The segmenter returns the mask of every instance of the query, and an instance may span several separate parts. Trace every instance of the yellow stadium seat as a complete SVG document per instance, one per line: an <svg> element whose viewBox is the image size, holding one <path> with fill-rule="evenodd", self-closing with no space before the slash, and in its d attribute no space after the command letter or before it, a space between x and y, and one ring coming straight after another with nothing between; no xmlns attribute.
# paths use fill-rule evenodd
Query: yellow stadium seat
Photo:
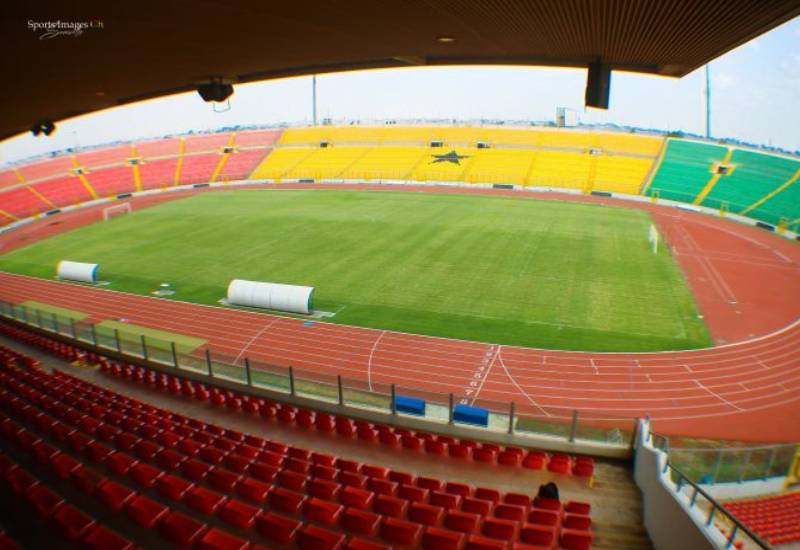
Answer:
<svg viewBox="0 0 800 550"><path fill-rule="evenodd" d="M329 126L287 129L282 135L278 146L253 173L253 178L374 180L379 179L481 183L508 183L520 185L576 189L588 192L594 190L633 194L638 194L663 144L663 138L634 134L588 131L582 129L418 126L353 126L339 127ZM457 159L437 158L452 152L457 155ZM442 141L442 147L429 147L432 141ZM320 142L328 142L330 147L320 148ZM478 143L486 143L489 147L478 149Z"/></svg>

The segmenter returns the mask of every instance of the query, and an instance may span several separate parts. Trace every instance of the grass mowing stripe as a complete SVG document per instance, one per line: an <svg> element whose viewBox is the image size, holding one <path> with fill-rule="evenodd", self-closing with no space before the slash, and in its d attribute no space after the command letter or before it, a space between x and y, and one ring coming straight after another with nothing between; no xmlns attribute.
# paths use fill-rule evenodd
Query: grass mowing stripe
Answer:
<svg viewBox="0 0 800 550"><path fill-rule="evenodd" d="M100 263L111 288L148 295L168 281L176 292L174 299L217 305L232 278L314 286L316 309L337 312L330 322L504 344L575 350L620 351L651 351L708 347L712 343L681 272L665 246L654 256L647 239L651 218L648 212L598 205L503 197L398 192L237 190L201 194L132 213L101 224L87 226L0 256L0 269L49 278L56 262L64 257Z"/></svg>

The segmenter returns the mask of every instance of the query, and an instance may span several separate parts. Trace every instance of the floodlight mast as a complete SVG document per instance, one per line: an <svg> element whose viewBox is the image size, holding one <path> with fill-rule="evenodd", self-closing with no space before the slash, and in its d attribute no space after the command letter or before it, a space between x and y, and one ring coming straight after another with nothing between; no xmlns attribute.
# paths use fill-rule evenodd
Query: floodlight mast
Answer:
<svg viewBox="0 0 800 550"><path fill-rule="evenodd" d="M706 84L705 89L706 116L705 127L705 135L706 139L711 139L711 95L710 72L710 63L707 63L705 69Z"/></svg>
<svg viewBox="0 0 800 550"><path fill-rule="evenodd" d="M313 126L317 126L317 83L316 76L315 73L312 77L312 112Z"/></svg>

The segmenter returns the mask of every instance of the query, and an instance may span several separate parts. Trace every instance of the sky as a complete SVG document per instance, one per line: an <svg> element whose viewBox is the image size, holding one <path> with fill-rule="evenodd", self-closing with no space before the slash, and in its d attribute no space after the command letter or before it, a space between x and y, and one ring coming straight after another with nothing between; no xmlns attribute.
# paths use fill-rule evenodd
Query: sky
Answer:
<svg viewBox="0 0 800 550"><path fill-rule="evenodd" d="M584 109L585 69L480 66L472 67L410 68L364 71L318 75L318 119L374 120L427 118L529 120L537 121L554 120L557 106L575 108L582 123L609 123L699 134L705 134L705 71L703 67L681 79L617 72L612 73L610 110ZM57 150L240 125L306 124L311 122L311 77L298 77L236 86L227 112L216 112L195 93L181 94L103 111L58 123L57 131L49 137L34 137L28 134L0 142L0 165ZM800 151L800 18L796 18L713 61L710 66L712 87L712 135Z"/></svg>

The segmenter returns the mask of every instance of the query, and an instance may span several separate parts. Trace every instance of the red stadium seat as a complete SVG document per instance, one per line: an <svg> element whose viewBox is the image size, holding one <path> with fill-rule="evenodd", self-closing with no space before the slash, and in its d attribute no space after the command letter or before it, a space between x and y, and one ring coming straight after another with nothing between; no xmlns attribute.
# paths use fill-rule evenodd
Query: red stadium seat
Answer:
<svg viewBox="0 0 800 550"><path fill-rule="evenodd" d="M267 511L256 518L256 528L261 535L268 539L281 544L288 544L295 540L296 534L302 524L301 522L294 519L287 518L272 512Z"/></svg>
<svg viewBox="0 0 800 550"><path fill-rule="evenodd" d="M25 497L33 506L38 516L43 519L51 517L60 506L64 503L64 499L58 494L41 484L37 484L25 493Z"/></svg>
<svg viewBox="0 0 800 550"><path fill-rule="evenodd" d="M345 535L340 533L331 531L323 528L311 525L304 525L299 531L297 536L298 546L301 550L337 550L342 547L345 539Z"/></svg>
<svg viewBox="0 0 800 550"><path fill-rule="evenodd" d="M95 491L96 497L109 509L115 512L119 512L123 510L130 501L135 497L136 493L128 488L112 480L106 480L98 485Z"/></svg>
<svg viewBox="0 0 800 550"><path fill-rule="evenodd" d="M305 496L289 490L278 487L269 492L268 501L271 507L283 512L296 515L299 514L302 505L305 499Z"/></svg>
<svg viewBox="0 0 800 550"><path fill-rule="evenodd" d="M391 517L386 517L382 522L380 526L380 536L388 542L403 545L415 545L418 541L422 530L422 526L418 524Z"/></svg>
<svg viewBox="0 0 800 550"><path fill-rule="evenodd" d="M354 508L344 508L341 514L340 522L343 528L353 532L365 535L373 535L376 533L381 516L371 512Z"/></svg>
<svg viewBox="0 0 800 550"><path fill-rule="evenodd" d="M201 486L195 486L184 496L184 501L188 507L201 513L208 515L215 514L219 508L227 499L225 495Z"/></svg>
<svg viewBox="0 0 800 550"><path fill-rule="evenodd" d="M520 534L520 538L523 542L546 548L550 548L557 542L557 528L552 526L537 525L526 523L521 526Z"/></svg>
<svg viewBox="0 0 800 550"><path fill-rule="evenodd" d="M212 528L203 534L196 544L197 550L247 550L250 546L250 542L243 538L236 536L231 533L216 528Z"/></svg>
<svg viewBox="0 0 800 550"><path fill-rule="evenodd" d="M236 486L237 493L248 500L260 503L264 502L266 500L268 493L272 486L252 478L245 478Z"/></svg>
<svg viewBox="0 0 800 550"><path fill-rule="evenodd" d="M232 492L241 478L240 474L230 471L220 467L215 467L210 470L205 479L210 486L220 491L228 493Z"/></svg>
<svg viewBox="0 0 800 550"><path fill-rule="evenodd" d="M141 495L134 498L128 505L126 509L126 514L136 523L142 527L149 529L152 528L165 517L169 510L167 507L147 497Z"/></svg>
<svg viewBox="0 0 800 550"><path fill-rule="evenodd" d="M97 526L90 531L83 539L82 544L87 550L132 550L136 547L132 542L113 531L103 526Z"/></svg>
<svg viewBox="0 0 800 550"><path fill-rule="evenodd" d="M70 541L78 541L96 524L95 520L85 513L69 504L63 504L53 515L53 519L62 534Z"/></svg>
<svg viewBox="0 0 800 550"><path fill-rule="evenodd" d="M412 502L408 509L408 518L413 521L425 525L438 525L445 513L445 509L439 506L417 502Z"/></svg>
<svg viewBox="0 0 800 550"><path fill-rule="evenodd" d="M223 504L219 510L218 515L224 522L240 529L249 529L253 527L258 516L261 512L260 508L246 503L237 499L232 498Z"/></svg>
<svg viewBox="0 0 800 550"><path fill-rule="evenodd" d="M334 500L341 487L338 483L329 480L321 479L309 479L306 485L306 489L309 495L326 500Z"/></svg>
<svg viewBox="0 0 800 550"><path fill-rule="evenodd" d="M171 511L159 522L159 530L168 541L180 546L191 546L199 539L207 527L204 523L195 520L178 511Z"/></svg>
<svg viewBox="0 0 800 550"><path fill-rule="evenodd" d="M462 533L456 532L434 527L427 527L422 536L422 547L426 550L460 550L466 535Z"/></svg>
<svg viewBox="0 0 800 550"><path fill-rule="evenodd" d="M374 495L372 492L349 486L343 486L339 492L339 501L346 506L362 509L368 509L371 505L373 501Z"/></svg>
<svg viewBox="0 0 800 550"><path fill-rule="evenodd" d="M160 477L156 482L156 488L159 493L169 499L175 501L181 501L186 493L194 487L193 483L183 478L168 474Z"/></svg>
<svg viewBox="0 0 800 550"><path fill-rule="evenodd" d="M480 520L480 515L471 513L453 510L451 510L446 513L443 524L449 529L465 533L471 533L477 530Z"/></svg>
<svg viewBox="0 0 800 550"><path fill-rule="evenodd" d="M506 550L507 546L506 541L494 540L489 539L476 535L469 535L465 545L465 550Z"/></svg>
<svg viewBox="0 0 800 550"><path fill-rule="evenodd" d="M305 517L314 522L329 525L334 525L338 520L344 506L317 498L311 497L304 502L303 509L303 513Z"/></svg>
<svg viewBox="0 0 800 550"><path fill-rule="evenodd" d="M564 528L561 532L560 541L560 546L566 550L590 550L592 545L593 537L591 531L579 530L573 530Z"/></svg>

